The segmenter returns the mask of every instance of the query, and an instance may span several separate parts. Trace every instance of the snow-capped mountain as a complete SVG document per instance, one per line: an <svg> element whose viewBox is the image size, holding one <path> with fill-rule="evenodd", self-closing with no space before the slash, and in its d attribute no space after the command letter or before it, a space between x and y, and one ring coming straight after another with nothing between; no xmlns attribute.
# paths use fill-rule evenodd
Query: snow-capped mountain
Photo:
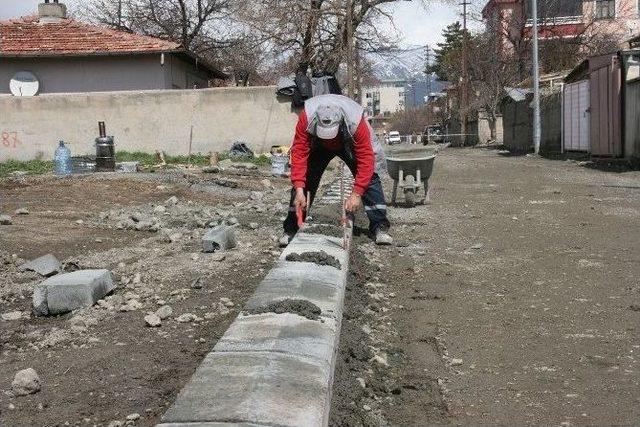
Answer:
<svg viewBox="0 0 640 427"><path fill-rule="evenodd" d="M423 73L426 65L426 48L414 46L391 54L371 54L370 58L374 75L381 80L426 80L427 76Z"/></svg>

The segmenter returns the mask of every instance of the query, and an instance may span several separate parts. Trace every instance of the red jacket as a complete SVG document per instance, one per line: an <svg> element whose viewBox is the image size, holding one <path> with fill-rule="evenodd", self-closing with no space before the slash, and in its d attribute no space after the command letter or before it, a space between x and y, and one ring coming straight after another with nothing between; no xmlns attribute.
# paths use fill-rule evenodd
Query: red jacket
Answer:
<svg viewBox="0 0 640 427"><path fill-rule="evenodd" d="M353 191L362 196L366 191L371 181L375 168L375 155L372 146L371 136L368 124L364 117L360 123L354 135L353 153L356 160L356 165L357 173L354 180ZM293 143L290 151L291 159L291 180L295 188L305 188L306 183L307 165L312 142L312 136L307 132L308 122L304 109L299 116ZM341 151L343 144L340 135L332 140L326 140L318 139L328 151Z"/></svg>

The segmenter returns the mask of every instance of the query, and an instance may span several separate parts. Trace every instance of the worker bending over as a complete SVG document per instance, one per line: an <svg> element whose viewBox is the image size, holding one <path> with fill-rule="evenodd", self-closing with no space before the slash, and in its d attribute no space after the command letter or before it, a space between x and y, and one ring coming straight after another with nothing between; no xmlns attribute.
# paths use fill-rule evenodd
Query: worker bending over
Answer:
<svg viewBox="0 0 640 427"><path fill-rule="evenodd" d="M390 245L394 239L388 234L390 224L387 218L387 209L379 173L386 168L384 153L373 131L364 114L363 108L356 102L344 96L331 94L317 96L306 100L304 109L299 116L294 139L290 152L291 158L291 179L293 186L288 215L284 222L284 234L280 241L280 246L286 246L298 230L296 209L307 209L306 193L311 192L311 202L315 197L321 178L330 161L336 156L340 157L350 169L355 179L352 192L345 202L345 209L349 214L358 211L364 200L364 207L370 223L369 229L378 245Z"/></svg>

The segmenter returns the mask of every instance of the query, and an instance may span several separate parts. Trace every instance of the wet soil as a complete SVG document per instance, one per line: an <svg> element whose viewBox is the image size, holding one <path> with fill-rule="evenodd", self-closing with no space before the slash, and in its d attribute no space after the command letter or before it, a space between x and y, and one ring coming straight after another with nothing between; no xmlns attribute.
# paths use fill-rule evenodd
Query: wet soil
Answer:
<svg viewBox="0 0 640 427"><path fill-rule="evenodd" d="M325 225L312 225L304 228L303 232L307 233L316 234L320 234L332 237L336 237L341 238L343 237L343 229L339 227L335 226Z"/></svg>
<svg viewBox="0 0 640 427"><path fill-rule="evenodd" d="M292 253L286 256L286 261L299 262L308 262L323 266L330 266L339 269L343 268L342 267L338 259L330 255L323 251L319 251L315 252Z"/></svg>
<svg viewBox="0 0 640 427"><path fill-rule="evenodd" d="M279 314L290 313L305 317L311 320L318 320L322 310L314 304L306 300L290 299L280 301L275 302L263 307L259 307L251 310L245 311L249 314L257 314L272 313Z"/></svg>
<svg viewBox="0 0 640 427"><path fill-rule="evenodd" d="M369 261L364 253L356 249L352 257L346 295L338 359L336 367L329 425L333 427L368 427L392 425L436 425L448 420L448 411L434 371L427 373L417 365L399 345L398 332L393 328L388 328L389 313L392 306L389 299L380 295L379 266ZM370 245L370 240L362 235L354 240L354 247ZM414 413L405 411L409 406L420 408L422 413L417 423ZM429 344L433 338L423 334L422 339Z"/></svg>

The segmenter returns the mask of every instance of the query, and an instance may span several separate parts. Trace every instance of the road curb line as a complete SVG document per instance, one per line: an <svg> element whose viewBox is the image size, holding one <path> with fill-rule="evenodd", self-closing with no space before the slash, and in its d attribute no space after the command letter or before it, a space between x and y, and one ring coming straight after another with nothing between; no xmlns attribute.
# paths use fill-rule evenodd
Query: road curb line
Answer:
<svg viewBox="0 0 640 427"><path fill-rule="evenodd" d="M234 321L180 392L175 402L164 415L158 427L201 427L250 426L291 427L296 426L323 427L328 425L333 378L336 362L349 264L349 253L342 248L342 239L324 235L299 232L283 252L274 268L268 273L246 305L244 310ZM317 307L321 312L315 321L305 311L301 315L295 312L246 314L287 300L305 302L304 307ZM341 268L286 260L288 255L322 251L340 261Z"/></svg>

